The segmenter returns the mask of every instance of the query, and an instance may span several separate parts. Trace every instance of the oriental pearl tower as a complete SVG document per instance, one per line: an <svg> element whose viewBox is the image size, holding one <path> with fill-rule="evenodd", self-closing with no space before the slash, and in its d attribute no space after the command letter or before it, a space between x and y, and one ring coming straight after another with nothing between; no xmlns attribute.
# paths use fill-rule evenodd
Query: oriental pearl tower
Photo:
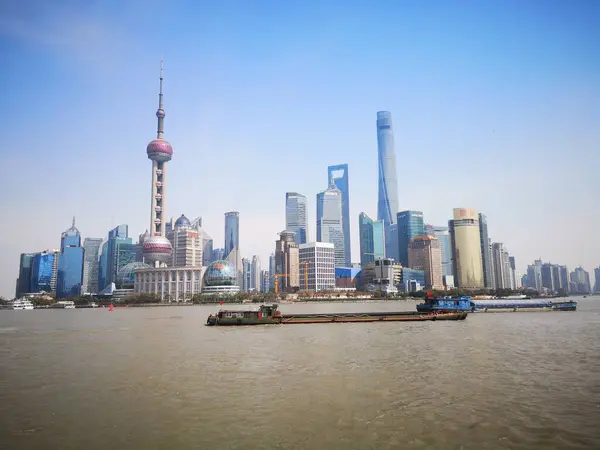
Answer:
<svg viewBox="0 0 600 450"><path fill-rule="evenodd" d="M157 138L149 143L146 150L148 158L152 161L152 180L150 236L143 241L143 254L146 261L154 267L165 266L167 262L171 260L172 248L170 241L165 237L165 222L164 218L165 212L166 186L167 162L171 160L173 152L172 146L164 139L164 124L165 112L163 106L163 64L161 60L159 104L156 114L158 121Z"/></svg>

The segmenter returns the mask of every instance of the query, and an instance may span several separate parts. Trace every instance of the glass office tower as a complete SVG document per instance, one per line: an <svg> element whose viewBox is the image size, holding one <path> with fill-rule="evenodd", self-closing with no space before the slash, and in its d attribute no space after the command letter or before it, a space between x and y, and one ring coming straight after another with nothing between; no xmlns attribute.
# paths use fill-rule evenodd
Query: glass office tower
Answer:
<svg viewBox="0 0 600 450"><path fill-rule="evenodd" d="M347 267L351 267L350 225L349 200L349 185L348 164L341 164L339 165L333 165L328 167L328 181L332 180L341 193L342 201L342 224L344 236L344 243L345 263Z"/></svg>

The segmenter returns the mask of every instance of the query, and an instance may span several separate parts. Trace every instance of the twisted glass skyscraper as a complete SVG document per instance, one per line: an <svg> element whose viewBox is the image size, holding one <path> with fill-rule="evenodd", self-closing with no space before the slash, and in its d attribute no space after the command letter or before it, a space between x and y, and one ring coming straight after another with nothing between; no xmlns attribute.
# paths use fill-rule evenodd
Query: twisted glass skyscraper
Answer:
<svg viewBox="0 0 600 450"><path fill-rule="evenodd" d="M377 220L383 220L385 228L385 232L386 256L393 259L398 260L398 245L396 223L396 215L399 209L398 202L398 191L396 165L392 124L391 113L387 111L378 111L377 116L378 167L378 203Z"/></svg>

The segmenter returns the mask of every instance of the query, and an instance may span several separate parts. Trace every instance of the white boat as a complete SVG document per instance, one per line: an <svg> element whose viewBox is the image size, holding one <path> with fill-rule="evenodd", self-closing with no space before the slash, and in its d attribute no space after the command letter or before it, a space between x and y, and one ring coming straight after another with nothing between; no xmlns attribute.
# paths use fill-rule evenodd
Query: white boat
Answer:
<svg viewBox="0 0 600 450"><path fill-rule="evenodd" d="M35 309L33 304L30 300L22 299L16 299L18 300L14 300L11 304L13 310L31 310Z"/></svg>
<svg viewBox="0 0 600 450"><path fill-rule="evenodd" d="M75 305L73 301L59 301L50 306L52 307L50 308L63 309L75 309Z"/></svg>

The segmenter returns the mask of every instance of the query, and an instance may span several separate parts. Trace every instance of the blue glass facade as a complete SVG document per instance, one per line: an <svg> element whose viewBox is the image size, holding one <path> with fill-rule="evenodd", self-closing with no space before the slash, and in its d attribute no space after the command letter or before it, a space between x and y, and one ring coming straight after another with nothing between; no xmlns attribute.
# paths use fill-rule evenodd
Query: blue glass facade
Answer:
<svg viewBox="0 0 600 450"><path fill-rule="evenodd" d="M423 217L423 213L419 211L404 211L397 213L397 224L398 230L397 234L398 238L398 262L404 267L408 267L408 247L411 240L415 237L425 234Z"/></svg>
<svg viewBox="0 0 600 450"><path fill-rule="evenodd" d="M411 281L415 281L419 283L422 288L426 286L425 279L425 271L421 270L406 268L402 268L402 274L401 285L406 291L410 291L410 289L407 289L408 285Z"/></svg>
<svg viewBox="0 0 600 450"><path fill-rule="evenodd" d="M53 292L52 280L55 255L54 253L39 253L34 256L31 271L31 283L30 292Z"/></svg>
<svg viewBox="0 0 600 450"><path fill-rule="evenodd" d="M102 274L104 278L103 282L104 286L99 288L100 291L112 283L116 283L117 279L118 270L128 263L136 261L136 257L137 251L133 243L132 239L128 237L128 225L122 224L109 231L108 235L108 239L106 243L106 259L104 268L102 270ZM100 259L102 266L104 254L104 245L103 247L103 253ZM124 253L122 256L120 253Z"/></svg>
<svg viewBox="0 0 600 450"><path fill-rule="evenodd" d="M31 277L33 262L35 257L35 253L24 253L20 255L19 275L16 288L15 297L18 298L24 294L30 292L31 284Z"/></svg>
<svg viewBox="0 0 600 450"><path fill-rule="evenodd" d="M328 181L333 180L335 185L341 193L342 201L342 225L344 236L344 244L345 264L350 267L351 263L350 225L349 200L349 183L348 164L336 165L328 166Z"/></svg>
<svg viewBox="0 0 600 450"><path fill-rule="evenodd" d="M286 195L286 230L295 232L295 241L298 245L307 243L308 239L307 208L306 196L295 192L288 192Z"/></svg>
<svg viewBox="0 0 600 450"><path fill-rule="evenodd" d="M137 249L135 244L128 242L116 242L116 253L115 270L118 275L119 270L125 266L130 263L136 262ZM127 239L130 241L132 239Z"/></svg>
<svg viewBox="0 0 600 450"><path fill-rule="evenodd" d="M98 268L98 293L102 290L107 286L108 260L108 241L105 241L102 245Z"/></svg>
<svg viewBox="0 0 600 450"><path fill-rule="evenodd" d="M342 210L342 202L341 193L333 183L328 189L317 194L317 241L322 242L333 243L335 251L335 265L341 267L346 266L345 258Z"/></svg>
<svg viewBox="0 0 600 450"><path fill-rule="evenodd" d="M81 295L83 276L84 248L73 246L71 247L65 247L62 251L59 258L56 294L56 298L64 298Z"/></svg>
<svg viewBox="0 0 600 450"><path fill-rule="evenodd" d="M56 291L56 298L64 298L81 295L83 278L84 256L84 250L81 246L81 239L79 231L75 227L75 219L73 219L73 225L61 235L61 252L59 258Z"/></svg>
<svg viewBox="0 0 600 450"><path fill-rule="evenodd" d="M212 261L215 261L224 260L225 256L225 250L222 248L217 248L212 250Z"/></svg>
<svg viewBox="0 0 600 450"><path fill-rule="evenodd" d="M367 215L364 213L359 213L360 255L361 266L363 266L385 256L385 248L384 225L383 220L374 221Z"/></svg>
<svg viewBox="0 0 600 450"><path fill-rule="evenodd" d="M233 249L239 249L239 212L226 212L225 215L225 243L224 251L225 257L226 259Z"/></svg>
<svg viewBox="0 0 600 450"><path fill-rule="evenodd" d="M396 163L391 113L387 111L378 111L377 116L378 169L378 212L377 216L378 220L383 220L386 227L391 224L395 223L398 210L398 189Z"/></svg>

